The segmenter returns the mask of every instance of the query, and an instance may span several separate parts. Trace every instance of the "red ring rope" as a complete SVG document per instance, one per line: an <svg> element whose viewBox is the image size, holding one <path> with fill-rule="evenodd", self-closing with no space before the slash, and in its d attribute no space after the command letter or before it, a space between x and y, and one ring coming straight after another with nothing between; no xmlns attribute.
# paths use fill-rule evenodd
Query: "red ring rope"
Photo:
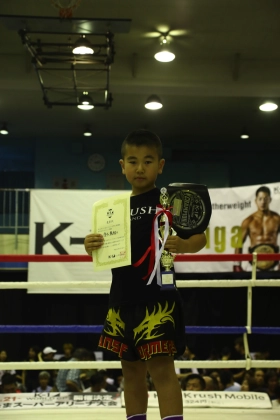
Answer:
<svg viewBox="0 0 280 420"><path fill-rule="evenodd" d="M41 254L37 255L22 255L6 254L2 254L0 257L0 262L91 262L92 258L87 255L45 255ZM252 261L253 257L253 254L178 254L175 258L175 262L206 262L213 261ZM280 254L276 254L257 254L257 261L280 261Z"/></svg>

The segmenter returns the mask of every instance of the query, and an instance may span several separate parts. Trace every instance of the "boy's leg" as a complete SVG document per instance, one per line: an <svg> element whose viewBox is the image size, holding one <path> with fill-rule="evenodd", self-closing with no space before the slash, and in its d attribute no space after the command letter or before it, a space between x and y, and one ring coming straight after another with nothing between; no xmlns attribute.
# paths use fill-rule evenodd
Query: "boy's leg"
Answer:
<svg viewBox="0 0 280 420"><path fill-rule="evenodd" d="M158 397L161 418L167 418L167 420L179 420L183 419L183 412L182 393L176 373L175 374L174 360L172 356L158 356L146 361L147 368L155 385Z"/></svg>
<svg viewBox="0 0 280 420"><path fill-rule="evenodd" d="M131 362L129 361L121 360L123 376L124 378L124 390L125 404L127 416L134 420L133 416L139 415L139 418L135 417L135 420L141 420L146 418L148 394L147 384L146 377L147 373L147 369L146 364L140 361L141 360ZM142 419L140 415L143 415Z"/></svg>

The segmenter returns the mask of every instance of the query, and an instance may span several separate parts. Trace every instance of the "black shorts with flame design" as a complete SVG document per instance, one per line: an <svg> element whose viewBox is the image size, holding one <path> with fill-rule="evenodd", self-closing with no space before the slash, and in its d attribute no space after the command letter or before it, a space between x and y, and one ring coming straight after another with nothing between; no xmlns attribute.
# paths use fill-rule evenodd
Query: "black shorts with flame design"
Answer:
<svg viewBox="0 0 280 420"><path fill-rule="evenodd" d="M148 360L152 357L160 355L178 356L184 353L185 347L185 332L183 306L181 301L166 298L158 301L144 304L120 306L110 308L107 315L102 334L99 341L98 348L116 353L120 359L129 361Z"/></svg>

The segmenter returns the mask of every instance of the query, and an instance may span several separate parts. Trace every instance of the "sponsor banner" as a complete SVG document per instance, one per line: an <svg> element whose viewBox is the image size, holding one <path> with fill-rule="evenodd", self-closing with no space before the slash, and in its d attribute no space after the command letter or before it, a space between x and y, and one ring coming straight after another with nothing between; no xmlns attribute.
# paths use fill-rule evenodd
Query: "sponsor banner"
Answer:
<svg viewBox="0 0 280 420"><path fill-rule="evenodd" d="M280 224L280 183L265 184L265 191L261 191L256 199L256 193L262 185L215 189L209 189L212 206L212 215L209 226L206 231L207 244L200 254L225 254L246 253L254 251L264 253L278 252ZM31 201L29 249L29 254L85 254L83 243L85 237L91 230L92 205L97 201L125 191L107 190L103 191L99 190L31 190ZM92 263L72 263L29 263L28 281L46 281L50 282L65 281L65 287L61 289L40 289L40 293L108 293L109 287L67 289L67 283L74 281L111 281L111 274L110 270L94 272ZM193 263L175 262L175 269L176 273L217 272L232 272L237 270L251 271L252 267L249 262L245 262L240 265L233 262L207 262ZM266 271L277 270L279 266L278 262L260 264L257 269ZM131 218L141 218L141 214L148 210L144 207L137 209L131 209Z"/></svg>
<svg viewBox="0 0 280 420"><path fill-rule="evenodd" d="M194 391L182 391L183 403L183 407L196 407L231 408L264 409L268 409L272 408L271 401L266 393L246 392L235 392L213 391L202 391L198 392ZM157 393L153 391L148 391L148 407L159 407L158 402Z"/></svg>
<svg viewBox="0 0 280 420"><path fill-rule="evenodd" d="M100 407L122 407L121 394L117 392L95 393L82 393L52 392L50 393L27 393L5 394L0 395L0 410L16 409L23 410L21 409L67 408L77 408Z"/></svg>

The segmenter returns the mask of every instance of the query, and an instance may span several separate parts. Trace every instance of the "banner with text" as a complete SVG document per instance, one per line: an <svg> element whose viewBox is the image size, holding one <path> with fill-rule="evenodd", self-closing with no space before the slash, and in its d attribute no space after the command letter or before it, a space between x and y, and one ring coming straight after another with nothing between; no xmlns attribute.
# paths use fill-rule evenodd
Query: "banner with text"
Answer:
<svg viewBox="0 0 280 420"><path fill-rule="evenodd" d="M280 209L280 183L230 188L209 189L212 206L212 215L209 226L206 231L207 244L200 254L228 254L256 252L263 253L273 253L279 251ZM125 192L113 190L31 190L31 200L29 250L30 254L86 254L83 246L84 238L90 231L91 224L92 206L98 200ZM70 263L29 263L28 281L46 281L51 282L64 281L68 283L72 281L111 281L111 271L93 272L92 263ZM180 273L251 271L252 267L249 262L242 263L224 262L207 262L193 263L175 262L175 272ZM40 289L40 293L108 293L110 287L106 286L92 289L67 288L67 283L63 289ZM278 262L259 262L258 269L266 271L278 269ZM142 208L137 210L138 214L131 210L131 218L138 217L149 209Z"/></svg>

